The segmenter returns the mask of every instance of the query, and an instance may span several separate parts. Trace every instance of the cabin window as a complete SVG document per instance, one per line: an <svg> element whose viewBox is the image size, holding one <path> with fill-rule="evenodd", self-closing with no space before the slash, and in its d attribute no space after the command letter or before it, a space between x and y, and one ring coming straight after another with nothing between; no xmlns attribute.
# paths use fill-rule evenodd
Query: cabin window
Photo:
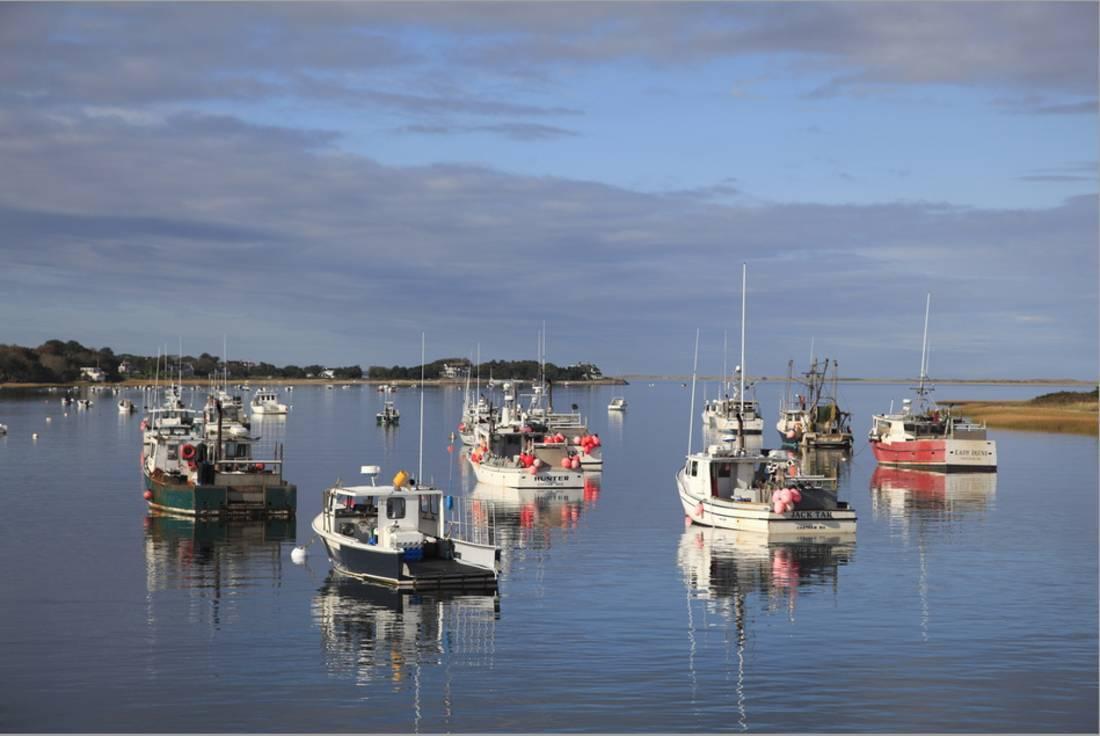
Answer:
<svg viewBox="0 0 1100 736"><path fill-rule="evenodd" d="M904 431L912 433L916 431L916 425L911 423L904 423Z"/></svg>
<svg viewBox="0 0 1100 736"><path fill-rule="evenodd" d="M715 465L717 469L716 476L720 478L726 478L731 477L732 471L732 463L719 463Z"/></svg>
<svg viewBox="0 0 1100 736"><path fill-rule="evenodd" d="M176 460L178 457L177 453L178 451L178 445L170 444L167 448L167 458L170 460Z"/></svg>
<svg viewBox="0 0 1100 736"><path fill-rule="evenodd" d="M691 461L690 468L690 474L692 477L696 477L698 473L698 461Z"/></svg>
<svg viewBox="0 0 1100 736"><path fill-rule="evenodd" d="M387 499L386 508L387 518L394 519L401 519L405 517L405 498L394 498L392 497Z"/></svg>
<svg viewBox="0 0 1100 736"><path fill-rule="evenodd" d="M419 497L419 509L421 518L432 519L437 518L438 512L438 508L437 497L423 495Z"/></svg>

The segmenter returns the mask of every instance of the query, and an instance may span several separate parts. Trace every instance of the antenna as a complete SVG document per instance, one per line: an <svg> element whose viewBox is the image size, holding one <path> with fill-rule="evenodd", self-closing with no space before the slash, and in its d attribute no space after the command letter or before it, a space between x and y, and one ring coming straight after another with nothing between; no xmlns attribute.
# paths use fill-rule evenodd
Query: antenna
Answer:
<svg viewBox="0 0 1100 736"><path fill-rule="evenodd" d="M695 409L696 379L697 374L699 337L700 330L697 327L695 343L691 397L689 424L688 447L688 454L690 455L692 451L693 437L693 428Z"/></svg>
<svg viewBox="0 0 1100 736"><path fill-rule="evenodd" d="M420 393L420 416L418 466L417 481L418 485L422 482L423 472L423 441L424 419L424 391L425 369L425 334L422 330L422 343Z"/></svg>
<svg viewBox="0 0 1100 736"><path fill-rule="evenodd" d="M814 344L815 338L811 336L811 342L809 359L809 363L812 369L814 358L815 349L814 351Z"/></svg>

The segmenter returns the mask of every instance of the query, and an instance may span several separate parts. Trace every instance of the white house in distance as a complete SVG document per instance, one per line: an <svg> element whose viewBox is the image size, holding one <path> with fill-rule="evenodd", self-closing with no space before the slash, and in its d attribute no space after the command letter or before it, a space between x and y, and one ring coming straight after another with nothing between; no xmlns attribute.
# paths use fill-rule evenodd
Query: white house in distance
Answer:
<svg viewBox="0 0 1100 736"><path fill-rule="evenodd" d="M80 370L82 379L96 382L102 382L106 380L106 373L97 367L81 367Z"/></svg>
<svg viewBox="0 0 1100 736"><path fill-rule="evenodd" d="M131 372L133 368L132 364L128 361L124 360L125 361L120 362L117 370L121 374L127 374Z"/></svg>
<svg viewBox="0 0 1100 736"><path fill-rule="evenodd" d="M459 377L460 371L464 366L454 366L444 363L441 370L441 377L445 379L455 379Z"/></svg>
<svg viewBox="0 0 1100 736"><path fill-rule="evenodd" d="M334 369L326 369L320 372L320 377L322 378L331 379L335 379L335 374Z"/></svg>

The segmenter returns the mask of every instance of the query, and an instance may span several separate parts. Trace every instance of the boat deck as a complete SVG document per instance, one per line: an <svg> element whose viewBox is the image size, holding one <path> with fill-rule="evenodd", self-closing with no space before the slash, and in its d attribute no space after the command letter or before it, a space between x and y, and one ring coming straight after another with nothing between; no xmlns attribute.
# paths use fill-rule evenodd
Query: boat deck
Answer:
<svg viewBox="0 0 1100 736"><path fill-rule="evenodd" d="M396 586L403 589L421 590L444 589L491 589L496 587L497 579L493 571L470 565L454 560L432 558L404 563L409 572L409 578L402 578Z"/></svg>

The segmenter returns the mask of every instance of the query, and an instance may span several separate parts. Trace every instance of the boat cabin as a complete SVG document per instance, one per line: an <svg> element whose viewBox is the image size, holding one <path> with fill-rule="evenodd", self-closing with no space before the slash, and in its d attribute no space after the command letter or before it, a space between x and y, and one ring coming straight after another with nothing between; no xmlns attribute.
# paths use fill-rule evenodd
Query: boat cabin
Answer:
<svg viewBox="0 0 1100 736"><path fill-rule="evenodd" d="M418 488L414 486L371 486L335 487L325 491L324 516L326 530L351 538L360 543L403 553L406 559L420 559L427 551L431 557L432 551L423 548L433 540L444 536L444 500L442 491L434 488Z"/></svg>
<svg viewBox="0 0 1100 736"><path fill-rule="evenodd" d="M783 478L784 464L769 461L768 457L756 454L741 454L724 446L712 445L705 454L701 453L693 454L687 458L685 468L685 481L701 495L730 500L766 503L770 497L771 491Z"/></svg>

